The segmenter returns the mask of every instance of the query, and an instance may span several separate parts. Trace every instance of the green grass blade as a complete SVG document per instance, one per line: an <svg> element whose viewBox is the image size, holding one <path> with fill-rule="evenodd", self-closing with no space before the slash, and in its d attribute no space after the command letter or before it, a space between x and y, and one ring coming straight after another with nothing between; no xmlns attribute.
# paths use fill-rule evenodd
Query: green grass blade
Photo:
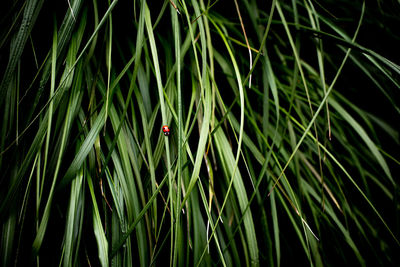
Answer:
<svg viewBox="0 0 400 267"><path fill-rule="evenodd" d="M97 243L98 249L98 255L100 262L103 267L109 266L108 249L108 244L104 229L103 228L97 204L97 200L95 196L94 191L92 180L90 176L91 175L87 175L87 180L93 205L93 212L92 216L93 220L93 228Z"/></svg>
<svg viewBox="0 0 400 267"><path fill-rule="evenodd" d="M0 85L0 105L2 105L4 99L7 93L12 88L9 85L14 74L16 68L24 49L26 42L35 23L44 0L34 0L32 1L28 1L27 5L25 5L22 21L18 32L12 44L11 49L9 56L9 60Z"/></svg>

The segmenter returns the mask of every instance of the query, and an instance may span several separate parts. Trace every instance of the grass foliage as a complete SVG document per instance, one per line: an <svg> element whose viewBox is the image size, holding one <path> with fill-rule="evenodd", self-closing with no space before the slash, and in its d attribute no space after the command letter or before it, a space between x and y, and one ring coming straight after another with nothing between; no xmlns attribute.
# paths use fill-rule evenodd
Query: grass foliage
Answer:
<svg viewBox="0 0 400 267"><path fill-rule="evenodd" d="M316 1L312 0L232 1L179 0L151 1L89 1L75 0L53 1L8 1L3 3L0 32L1 62L0 106L1 110L0 168L1 266L147 266L158 265L185 266L289 266L395 265L400 244L399 161L399 110L400 68L396 50L390 48L393 43L398 44L399 1ZM162 125L170 126L171 136L163 136Z"/></svg>

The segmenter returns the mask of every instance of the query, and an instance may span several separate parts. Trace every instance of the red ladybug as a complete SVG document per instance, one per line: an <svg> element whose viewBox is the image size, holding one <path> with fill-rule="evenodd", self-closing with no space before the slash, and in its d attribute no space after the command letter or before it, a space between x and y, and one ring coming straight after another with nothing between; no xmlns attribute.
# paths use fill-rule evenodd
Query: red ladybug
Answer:
<svg viewBox="0 0 400 267"><path fill-rule="evenodd" d="M170 132L170 130L168 126L166 125L165 124L162 128L162 130L165 136L169 136Z"/></svg>

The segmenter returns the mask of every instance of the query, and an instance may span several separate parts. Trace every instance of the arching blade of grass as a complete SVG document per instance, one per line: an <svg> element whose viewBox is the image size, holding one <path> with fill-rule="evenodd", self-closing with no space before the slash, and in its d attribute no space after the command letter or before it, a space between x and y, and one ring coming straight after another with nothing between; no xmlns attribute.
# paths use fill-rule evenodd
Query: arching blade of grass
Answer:
<svg viewBox="0 0 400 267"><path fill-rule="evenodd" d="M235 171L235 166L236 166L233 154L230 148L228 141L225 136L221 130L217 130L215 133L215 143L220 157L225 163L226 168L226 172L233 181L233 185L236 193L241 211L243 212L247 204L248 200L246 191L239 171ZM255 232L253 220L251 211L247 209L247 211L244 215L244 226L247 238L246 239L246 243L242 245L249 247L251 258L251 262L247 264L258 265L257 258L254 258L254 254L258 256L258 253L254 253L254 250L257 250L257 240Z"/></svg>
<svg viewBox="0 0 400 267"><path fill-rule="evenodd" d="M347 42L348 42L353 45L357 48L361 50L366 58L372 62L384 75L387 78L399 89L400 87L399 83L394 79L393 78L391 74L379 63L380 61L382 63L398 74L400 74L400 66L397 64L379 54L372 50L364 47L357 43L352 42L350 37L345 33L338 27L336 26L324 17L320 17L321 20L325 23L337 33ZM379 60L379 62L376 61L377 60Z"/></svg>
<svg viewBox="0 0 400 267"><path fill-rule="evenodd" d="M366 144L377 161L383 170L385 174L394 185L394 181L392 177L388 166L385 160L379 151L377 147L359 123L344 109L335 101L332 101L332 107L336 109L336 111L340 114L343 119L347 121L354 130Z"/></svg>
<svg viewBox="0 0 400 267"><path fill-rule="evenodd" d="M243 136L244 116L244 97L242 83L241 78L237 64L232 52L225 38L217 24L212 20L210 20L213 24L222 38L230 56L233 64L238 85L239 89L240 99L240 105L241 109L240 116L240 124L238 145L237 152L234 165L229 166L232 162L227 163L229 167L230 171L228 172L231 176L227 196L229 192L233 181L235 189L238 194L240 198L239 201L241 209L243 213L247 200L247 196L243 187L240 183L241 179L235 179L241 148ZM259 262L258 247L251 214L246 212L245 217L245 228L247 239L250 255L251 265L258 266ZM223 140L222 133L219 141L223 148L229 147L227 140ZM221 210L225 206L223 204ZM225 197L224 204L226 200Z"/></svg>
<svg viewBox="0 0 400 267"><path fill-rule="evenodd" d="M374 83L384 95L391 103L393 108L400 114L400 110L395 103L393 98L389 95L383 87L370 71L364 66L362 62L355 57L355 56L350 54L350 59L356 64L359 69L363 71L368 78Z"/></svg>

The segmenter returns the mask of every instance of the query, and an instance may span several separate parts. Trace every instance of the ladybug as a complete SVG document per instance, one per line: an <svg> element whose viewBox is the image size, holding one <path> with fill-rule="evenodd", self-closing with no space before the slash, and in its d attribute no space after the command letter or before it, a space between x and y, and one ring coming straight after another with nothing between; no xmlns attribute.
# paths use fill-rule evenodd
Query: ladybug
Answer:
<svg viewBox="0 0 400 267"><path fill-rule="evenodd" d="M162 130L165 136L169 136L170 134L170 130L168 126L166 125L165 124L162 128Z"/></svg>

